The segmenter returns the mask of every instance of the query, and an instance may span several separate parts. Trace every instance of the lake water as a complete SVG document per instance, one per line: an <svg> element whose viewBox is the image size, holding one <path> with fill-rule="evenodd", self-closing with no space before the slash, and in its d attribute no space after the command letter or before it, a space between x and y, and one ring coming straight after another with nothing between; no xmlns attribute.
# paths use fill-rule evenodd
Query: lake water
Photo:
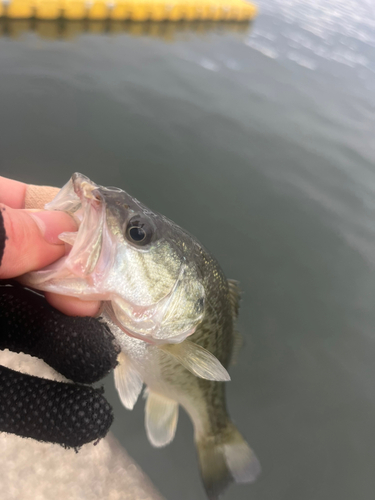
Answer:
<svg viewBox="0 0 375 500"><path fill-rule="evenodd" d="M239 324L246 341L228 387L228 402L231 415L255 450L263 466L263 474L254 485L231 487L224 500L373 500L375 489L375 106L375 14L371 0L259 0L260 14L251 27L230 25L120 25L73 23L2 23L0 43L0 173L26 182L63 185L74 171L81 171L98 183L122 187L155 210L162 212L196 235L216 255L228 277L240 280L244 292ZM175 441L166 449L156 450L149 445L143 428L143 401L139 401L133 413L122 408L109 377L105 390L117 416L112 430L168 500L205 500L198 472L190 420L181 414Z"/></svg>

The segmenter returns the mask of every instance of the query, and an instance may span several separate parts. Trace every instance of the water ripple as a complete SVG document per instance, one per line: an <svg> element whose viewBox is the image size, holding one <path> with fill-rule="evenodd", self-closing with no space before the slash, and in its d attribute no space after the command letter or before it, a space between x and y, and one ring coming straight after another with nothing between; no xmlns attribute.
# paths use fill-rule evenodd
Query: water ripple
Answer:
<svg viewBox="0 0 375 500"><path fill-rule="evenodd" d="M247 45L269 57L276 57L294 62L309 69L316 69L323 66L328 70L327 61L351 68L364 68L371 73L375 73L375 16L373 4L365 0L349 0L345 2L337 0L259 0L260 15L254 29L249 35Z"/></svg>

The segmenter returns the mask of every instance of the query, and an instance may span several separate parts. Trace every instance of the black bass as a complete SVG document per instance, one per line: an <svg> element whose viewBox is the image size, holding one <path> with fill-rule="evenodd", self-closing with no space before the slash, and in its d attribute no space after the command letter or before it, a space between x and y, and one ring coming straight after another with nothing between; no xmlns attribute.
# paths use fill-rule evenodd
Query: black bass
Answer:
<svg viewBox="0 0 375 500"><path fill-rule="evenodd" d="M152 211L120 189L100 187L81 174L74 174L71 179L45 208L49 210L62 210L74 215L80 227L76 233L63 233L60 237L67 245L67 255L47 268L23 276L22 281L25 285L41 290L77 297L83 300L95 299L104 301L101 319L107 323L121 348L118 365L115 370L115 384L125 408L133 409L144 384L146 397L145 420L146 431L151 444L158 447L164 446L173 440L177 425L179 404L183 406L192 419L203 482L210 500L215 500L231 481L246 483L255 480L260 471L258 460L228 416L225 401L225 382L230 379L226 369L230 363L238 335L234 327L239 305L239 291L236 283L225 278L216 260L189 234L167 218Z"/></svg>

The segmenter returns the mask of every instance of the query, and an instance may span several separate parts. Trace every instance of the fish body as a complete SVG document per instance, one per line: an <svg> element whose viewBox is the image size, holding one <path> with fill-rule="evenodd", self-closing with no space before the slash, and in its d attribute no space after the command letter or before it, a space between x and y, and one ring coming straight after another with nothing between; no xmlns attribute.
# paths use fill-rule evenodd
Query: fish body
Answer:
<svg viewBox="0 0 375 500"><path fill-rule="evenodd" d="M195 443L197 448L202 478L209 500L217 499L222 491L233 481L244 483L254 481L260 472L260 466L256 457L235 426L231 421L227 411L225 398L226 382L217 382L203 379L194 375L166 351L154 345L124 335L113 323L110 327L122 349L119 366L115 370L115 381L122 400L127 409L132 409L136 399L132 398L132 386L127 384L122 385L121 381L132 381L132 372L139 374L139 383L146 383L145 427L150 443L157 447L165 446L173 440L177 425L179 404L185 409L193 422ZM227 282L221 273L217 274L218 288L211 287L205 317L189 340L214 353L226 368L230 363L233 349L238 337L233 330L234 310L237 306L231 307L231 302L237 303L237 288L234 282ZM110 324L110 317L105 320Z"/></svg>
<svg viewBox="0 0 375 500"><path fill-rule="evenodd" d="M79 222L79 232L61 235L70 250L65 258L44 270L25 275L22 282L35 288L79 297L84 300L95 298L105 301L101 319L109 326L121 348L115 373L115 384L125 408L133 408L145 383L146 387L145 428L151 444L158 447L164 446L173 440L177 425L179 404L186 410L192 421L202 477L209 500L216 500L231 481L252 482L261 471L258 460L228 416L225 400L225 389L229 376L226 369L230 363L237 337L235 326L239 303L239 292L237 284L226 279L217 262L196 239L164 216L154 213L122 190L98 186L80 174L75 174L47 208L66 211L75 215Z"/></svg>

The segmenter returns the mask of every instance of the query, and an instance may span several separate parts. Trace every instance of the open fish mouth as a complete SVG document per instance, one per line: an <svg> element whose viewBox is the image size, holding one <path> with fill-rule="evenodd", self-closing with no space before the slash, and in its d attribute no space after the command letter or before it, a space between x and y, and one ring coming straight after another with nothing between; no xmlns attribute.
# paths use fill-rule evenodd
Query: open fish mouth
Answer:
<svg viewBox="0 0 375 500"><path fill-rule="evenodd" d="M140 205L134 203L135 209L129 209L128 204L135 201L121 189L101 187L82 174L76 172L52 201L45 206L46 210L60 210L68 212L77 220L78 230L73 233L63 233L58 237L67 244L67 253L64 258L42 270L28 274L21 280L27 285L42 290L77 297L83 300L99 300L107 302L106 309L111 318L126 334L154 344L179 343L194 332L204 315L205 292L203 286L183 257L175 270L176 274L169 276L169 284L158 297L152 290L156 284L149 280L144 289L146 294L141 301L134 292L129 292L129 280L134 282L128 266L137 251L142 254L143 248L138 249L127 241L123 233L124 224L140 210ZM122 211L116 212L118 206ZM148 301L147 297L155 300Z"/></svg>
<svg viewBox="0 0 375 500"><path fill-rule="evenodd" d="M75 173L67 183L66 183L53 200L45 205L45 210L59 210L74 214L81 209L83 205L90 203L96 206L104 202L104 198L100 191L100 187L83 174ZM82 220L82 216L78 216L78 220Z"/></svg>
<svg viewBox="0 0 375 500"><path fill-rule="evenodd" d="M98 189L98 186L85 176L76 172L72 177L72 182L74 191L80 199L84 198L89 199L94 199L99 201L97 196L93 195L93 192Z"/></svg>
<svg viewBox="0 0 375 500"><path fill-rule="evenodd" d="M103 191L119 193L123 191L118 188L104 188L91 181L89 178L79 173L74 173L71 179L72 185L75 193L81 201L82 205L86 203L93 205L94 207L98 207L101 204L105 204L105 198L103 195Z"/></svg>

